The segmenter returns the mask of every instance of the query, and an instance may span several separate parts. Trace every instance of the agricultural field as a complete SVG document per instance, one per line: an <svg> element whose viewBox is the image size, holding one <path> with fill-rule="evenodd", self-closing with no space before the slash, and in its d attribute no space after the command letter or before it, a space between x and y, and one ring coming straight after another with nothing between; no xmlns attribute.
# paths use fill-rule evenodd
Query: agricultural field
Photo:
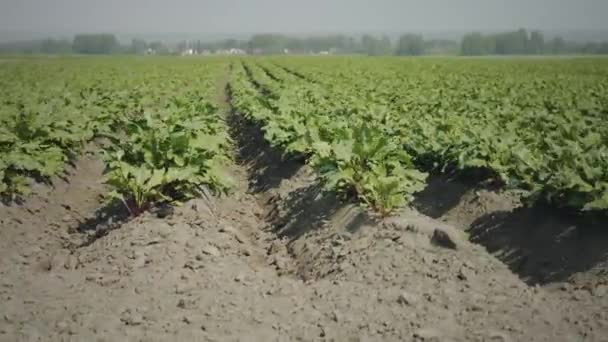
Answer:
<svg viewBox="0 0 608 342"><path fill-rule="evenodd" d="M184 198L191 196L196 186L206 184L213 190L225 190L224 178L219 176L222 163L229 159L229 136L213 101L216 91L216 80L225 70L227 64L219 62L196 65L161 60L141 66L137 63L117 60L99 61L93 66L86 60L73 59L66 61L35 61L7 66L2 71L1 144L0 193L8 201L20 200L29 192L31 180L47 181L65 171L66 166L75 159L86 144L96 139L105 139L101 152L107 164L107 181L113 188L111 195L124 203L135 217L149 205L156 202L173 200L169 193Z"/></svg>
<svg viewBox="0 0 608 342"><path fill-rule="evenodd" d="M287 151L306 155L330 190L356 194L363 202L385 214L397 207L409 203L413 195L425 187L426 173L478 171L501 187L521 190L529 201L546 201L556 206L588 211L608 209L608 123L606 119L608 99L608 65L605 60L561 61L517 61L467 60L458 62L436 59L405 61L398 59L328 59L321 63L313 59L277 59L246 62L236 75L245 102L239 109L265 124L266 135L271 144L280 146ZM247 90L246 74L269 95L262 99L264 110L250 103L251 90Z"/></svg>
<svg viewBox="0 0 608 342"><path fill-rule="evenodd" d="M22 58L0 59L0 315L0 341L125 339L148 340L357 340L600 341L608 335L608 78L608 59L521 58L513 59L354 57L98 57Z"/></svg>

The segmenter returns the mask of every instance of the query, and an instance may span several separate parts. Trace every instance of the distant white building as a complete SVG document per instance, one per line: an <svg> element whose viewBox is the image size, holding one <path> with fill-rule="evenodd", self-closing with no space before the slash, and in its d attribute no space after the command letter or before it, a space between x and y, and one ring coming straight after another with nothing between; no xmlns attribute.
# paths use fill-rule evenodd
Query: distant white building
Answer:
<svg viewBox="0 0 608 342"><path fill-rule="evenodd" d="M244 50L235 48L233 48L229 50L229 54L234 55L242 55L247 53Z"/></svg>
<svg viewBox="0 0 608 342"><path fill-rule="evenodd" d="M230 49L225 49L217 50L215 54L220 55L242 55L246 54L246 51L242 50L243 49L232 48Z"/></svg>
<svg viewBox="0 0 608 342"><path fill-rule="evenodd" d="M194 55L195 53L194 49L187 49L181 52L182 56Z"/></svg>

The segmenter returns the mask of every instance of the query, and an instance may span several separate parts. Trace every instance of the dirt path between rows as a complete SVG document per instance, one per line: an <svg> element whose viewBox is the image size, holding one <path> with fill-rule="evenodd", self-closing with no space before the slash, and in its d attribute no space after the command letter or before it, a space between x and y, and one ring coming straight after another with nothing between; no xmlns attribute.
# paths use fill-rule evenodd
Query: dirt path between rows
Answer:
<svg viewBox="0 0 608 342"><path fill-rule="evenodd" d="M606 310L574 312L585 309L545 289L528 286L482 247L470 243L457 229L411 210L405 210L397 217L378 223L355 205L342 203L320 191L313 174L298 160L287 160L264 143L259 128L232 112L228 118L236 142L235 163L229 170L236 184L233 194L225 197L193 200L176 209L172 216L159 218L150 212L113 230L100 217L98 195L104 191L100 178L99 161L94 157L78 163L68 183L39 196L44 204L32 209L37 199L15 208L0 208L2 219L0 241L0 341L462 341L604 341L608 335ZM447 234L454 246L437 236L437 231Z"/></svg>

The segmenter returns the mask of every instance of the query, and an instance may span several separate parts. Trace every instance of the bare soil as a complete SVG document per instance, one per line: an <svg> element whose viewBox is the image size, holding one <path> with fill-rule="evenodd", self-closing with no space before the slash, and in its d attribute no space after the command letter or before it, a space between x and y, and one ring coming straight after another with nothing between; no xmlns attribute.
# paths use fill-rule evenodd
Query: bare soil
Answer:
<svg viewBox="0 0 608 342"><path fill-rule="evenodd" d="M415 207L421 212L466 231L470 236L471 241L484 246L530 285L549 285L557 283L570 283L582 286L600 285L606 283L608 274L608 217L595 214L585 216L562 209L546 206L541 204L530 207L521 203L517 194L509 191L496 191L443 176L439 176L432 180L426 190L418 196Z"/></svg>
<svg viewBox="0 0 608 342"><path fill-rule="evenodd" d="M285 157L265 144L258 128L235 114L229 118L238 150L230 172L237 184L232 195L220 198L199 198L178 207L170 217L160 218L152 212L123 223L119 208L105 208L99 197L105 190L101 180L104 165L91 153L77 162L67 181L56 180L54 188L43 187L23 205L0 207L0 341L356 341L608 341L608 287L594 267L602 267L602 257L586 250L600 247L599 237L563 237L560 243L540 235L568 224L544 213L535 226L501 195L488 192L471 199L468 188L447 205L435 204L422 194L417 204L421 211L406 209L393 218L378 221L353 203L344 203L321 191L311 171L297 158ZM537 260L554 257L548 250L560 248L567 257L583 256L589 267L575 267L575 263L565 263L566 271L535 286L509 263L508 248L527 254L532 263L522 266L531 274L542 268ZM586 287L572 278L589 276L594 285ZM526 241L526 229L540 229ZM434 198L441 203L449 201L438 192Z"/></svg>

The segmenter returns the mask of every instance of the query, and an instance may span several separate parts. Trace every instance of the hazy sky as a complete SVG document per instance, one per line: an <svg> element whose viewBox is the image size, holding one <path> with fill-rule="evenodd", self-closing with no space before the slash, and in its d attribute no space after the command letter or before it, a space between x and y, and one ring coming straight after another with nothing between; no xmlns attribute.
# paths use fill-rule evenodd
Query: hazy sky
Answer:
<svg viewBox="0 0 608 342"><path fill-rule="evenodd" d="M136 33L159 32L203 32L226 33L272 32L317 32L434 30L507 29L518 27L546 29L608 29L608 0L170 0L0 0L0 31L74 32L81 31L129 32Z"/></svg>

